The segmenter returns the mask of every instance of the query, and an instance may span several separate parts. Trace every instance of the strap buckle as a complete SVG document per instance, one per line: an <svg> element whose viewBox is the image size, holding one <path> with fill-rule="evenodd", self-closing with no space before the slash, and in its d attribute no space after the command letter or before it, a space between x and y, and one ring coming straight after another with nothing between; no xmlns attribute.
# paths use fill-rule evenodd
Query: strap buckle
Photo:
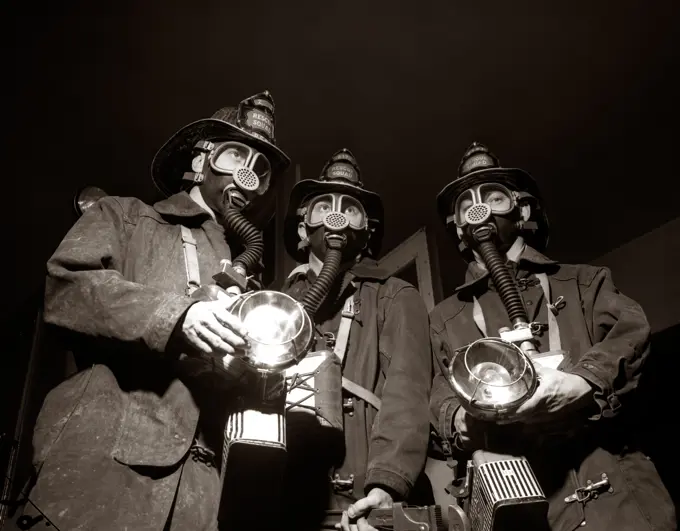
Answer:
<svg viewBox="0 0 680 531"><path fill-rule="evenodd" d="M540 282L538 278L525 277L517 279L518 288L523 291L525 291L530 287L537 286Z"/></svg>
<svg viewBox="0 0 680 531"><path fill-rule="evenodd" d="M547 323L543 323L535 321L529 324L530 329L532 336L541 336L544 332L549 330L549 327Z"/></svg>
<svg viewBox="0 0 680 531"><path fill-rule="evenodd" d="M337 472L331 480L331 483L335 492L345 492L352 493L355 479L354 474L349 474L347 477L343 478Z"/></svg>
<svg viewBox="0 0 680 531"><path fill-rule="evenodd" d="M559 296L554 302L555 303L548 303L547 306L554 316L558 316L557 315L561 309L563 309L566 304L566 301L563 296Z"/></svg>
<svg viewBox="0 0 680 531"><path fill-rule="evenodd" d="M353 398L349 397L350 398L345 398L343 401L343 411L352 415L354 410L354 403Z"/></svg>
<svg viewBox="0 0 680 531"><path fill-rule="evenodd" d="M342 313L342 317L349 318L353 319L355 315L355 308L354 301L352 296L349 296L343 308Z"/></svg>
<svg viewBox="0 0 680 531"><path fill-rule="evenodd" d="M334 333L330 332L324 332L323 334L323 338L327 349L332 350L334 347L336 343L336 338Z"/></svg>
<svg viewBox="0 0 680 531"><path fill-rule="evenodd" d="M584 503L591 499L591 498L596 499L601 491L606 490L611 493L614 490L609 481L607 474L603 473L600 481L595 482L588 480L586 486L577 488L572 495L568 496L564 499L565 503L570 503L575 502Z"/></svg>
<svg viewBox="0 0 680 531"><path fill-rule="evenodd" d="M205 464L209 468L216 467L216 461L214 452L202 446L195 441L194 444L190 447L189 451L191 455L193 461L198 462Z"/></svg>

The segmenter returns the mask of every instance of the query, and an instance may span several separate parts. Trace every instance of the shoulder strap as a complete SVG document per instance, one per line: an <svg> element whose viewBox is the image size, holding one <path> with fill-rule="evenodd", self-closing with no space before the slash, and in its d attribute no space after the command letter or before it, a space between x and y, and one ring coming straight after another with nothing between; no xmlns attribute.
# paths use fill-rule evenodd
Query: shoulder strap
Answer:
<svg viewBox="0 0 680 531"><path fill-rule="evenodd" d="M342 386L346 391L372 405L378 411L381 407L381 399L379 398L373 393L367 389L357 384L343 376L342 379Z"/></svg>
<svg viewBox="0 0 680 531"><path fill-rule="evenodd" d="M475 323L477 327L484 337L488 337L487 329L485 320L482 309L477 297L473 297L473 318Z"/></svg>
<svg viewBox="0 0 680 531"><path fill-rule="evenodd" d="M191 295L195 290L199 288L201 283L200 278L199 266L197 254L197 243L190 229L180 224L187 277L186 294Z"/></svg>
<svg viewBox="0 0 680 531"><path fill-rule="evenodd" d="M347 300L343 309L342 319L336 340L334 352L342 361L347 348L347 344L352 321L354 317L354 305L353 296L350 296ZM364 387L342 376L342 386L346 391L372 405L376 410L380 410L382 402L379 397ZM428 406L428 412L430 423L437 431L438 421Z"/></svg>
<svg viewBox="0 0 680 531"><path fill-rule="evenodd" d="M289 274L287 277L289 279L298 274L305 274L310 269L310 265L308 264L301 264L293 269Z"/></svg>
<svg viewBox="0 0 680 531"><path fill-rule="evenodd" d="M342 312L341 320L335 341L334 354L339 358L342 366L347 349L351 326L355 316L354 297L352 293L346 300ZM350 380L346 377L342 375L342 386L346 391L360 399L370 404L378 411L381 406L381 399L364 387Z"/></svg>
<svg viewBox="0 0 680 531"><path fill-rule="evenodd" d="M536 276L539 280L542 287L548 308L548 319L549 345L550 351L559 351L562 349L558 323L556 317L559 303L556 300L554 304L551 298L551 290L549 280L545 273L536 273Z"/></svg>
<svg viewBox="0 0 680 531"><path fill-rule="evenodd" d="M338 357L342 366L348 345L348 341L352 322L354 319L354 294L351 294L346 300L342 312L341 320L335 341L334 352Z"/></svg>
<svg viewBox="0 0 680 531"><path fill-rule="evenodd" d="M536 273L535 275L539 280L548 308L547 314L548 318L549 346L549 351L554 352L561 351L561 341L558 323L556 317L557 312L563 303L562 300L553 302L551 298L551 290L549 280L547 274L543 273ZM473 297L473 317L476 325L485 337L488 337L486 325L482 309L477 297Z"/></svg>

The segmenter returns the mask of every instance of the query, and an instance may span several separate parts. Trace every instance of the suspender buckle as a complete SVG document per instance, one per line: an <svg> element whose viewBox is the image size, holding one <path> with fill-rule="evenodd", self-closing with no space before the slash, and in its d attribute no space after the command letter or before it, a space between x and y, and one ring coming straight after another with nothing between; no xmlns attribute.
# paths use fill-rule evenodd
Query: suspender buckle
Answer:
<svg viewBox="0 0 680 531"><path fill-rule="evenodd" d="M351 295L346 301L342 311L342 317L347 318L353 319L355 315L355 310L354 301Z"/></svg>
<svg viewBox="0 0 680 531"><path fill-rule="evenodd" d="M343 401L343 411L351 416L353 416L354 409L354 405L353 398L349 397L350 398L345 398Z"/></svg>
<svg viewBox="0 0 680 531"><path fill-rule="evenodd" d="M332 351L336 343L336 339L335 335L331 332L325 332L323 334L323 338L327 349Z"/></svg>
<svg viewBox="0 0 680 531"><path fill-rule="evenodd" d="M354 482L354 474L349 474L346 478L342 478L337 472L334 477L331 479L331 483L335 492L347 492L351 494L353 490Z"/></svg>

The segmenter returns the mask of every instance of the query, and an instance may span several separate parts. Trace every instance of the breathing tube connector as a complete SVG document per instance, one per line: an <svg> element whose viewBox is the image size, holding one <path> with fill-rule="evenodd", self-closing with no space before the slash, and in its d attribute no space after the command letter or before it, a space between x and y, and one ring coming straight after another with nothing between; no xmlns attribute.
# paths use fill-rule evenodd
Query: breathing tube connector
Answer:
<svg viewBox="0 0 680 531"><path fill-rule="evenodd" d="M520 324L528 324L528 317L519 291L506 264L505 258L501 255L492 239L494 231L492 227L487 225L478 228L473 232L473 236L478 243L477 250L481 256L508 314L509 318L514 328Z"/></svg>
<svg viewBox="0 0 680 531"><path fill-rule="evenodd" d="M327 296L339 272L342 259L342 250L346 244L347 240L346 235L330 233L326 235L325 240L328 248L325 255L323 265L321 270L315 281L306 292L301 303L313 321L317 311Z"/></svg>
<svg viewBox="0 0 680 531"><path fill-rule="evenodd" d="M225 211L224 218L226 228L234 232L243 242L245 246L245 250L232 261L232 267L241 274L246 276L261 259L264 252L264 242L262 234L240 211L232 207L228 207Z"/></svg>

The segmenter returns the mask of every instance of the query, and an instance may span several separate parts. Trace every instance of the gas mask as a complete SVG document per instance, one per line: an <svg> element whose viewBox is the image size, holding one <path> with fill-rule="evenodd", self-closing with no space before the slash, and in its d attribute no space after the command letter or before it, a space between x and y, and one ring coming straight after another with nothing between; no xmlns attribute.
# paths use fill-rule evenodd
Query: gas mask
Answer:
<svg viewBox="0 0 680 531"><path fill-rule="evenodd" d="M524 222L519 201L522 195L498 183L484 183L473 187L460 194L452 206L453 213L447 218L447 225L453 222L456 226L458 235L465 244L473 248L477 246L479 231L491 232L499 251L504 252L510 248L519 234Z"/></svg>
<svg viewBox="0 0 680 531"><path fill-rule="evenodd" d="M271 175L271 166L269 160L260 152L240 142L230 140L218 142L200 141L195 148L198 153L192 161L192 174L184 178L199 183L203 182L205 188L204 195L209 206L231 207L241 211L254 199L265 194L269 187ZM210 205L210 199L219 204ZM211 197L220 193L221 197Z"/></svg>
<svg viewBox="0 0 680 531"><path fill-rule="evenodd" d="M312 251L318 258L323 260L327 247L326 239L331 235L340 236L346 240L343 250L343 261L353 259L365 248L369 238L368 219L364 206L354 197L339 193L328 193L313 198L297 212L303 217L303 221L307 231L307 239ZM308 243L303 241L300 245L305 245Z"/></svg>

